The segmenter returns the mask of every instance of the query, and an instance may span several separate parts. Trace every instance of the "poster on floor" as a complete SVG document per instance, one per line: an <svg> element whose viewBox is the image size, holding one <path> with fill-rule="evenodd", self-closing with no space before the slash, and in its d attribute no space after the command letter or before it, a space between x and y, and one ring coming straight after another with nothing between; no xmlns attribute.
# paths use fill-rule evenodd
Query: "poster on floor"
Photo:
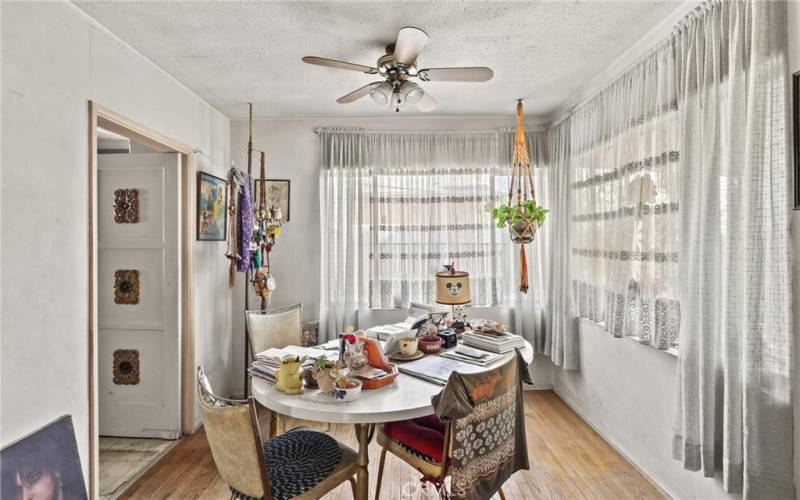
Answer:
<svg viewBox="0 0 800 500"><path fill-rule="evenodd" d="M0 450L0 500L34 499L83 500L88 498L71 416L65 415L40 429L14 442Z"/></svg>

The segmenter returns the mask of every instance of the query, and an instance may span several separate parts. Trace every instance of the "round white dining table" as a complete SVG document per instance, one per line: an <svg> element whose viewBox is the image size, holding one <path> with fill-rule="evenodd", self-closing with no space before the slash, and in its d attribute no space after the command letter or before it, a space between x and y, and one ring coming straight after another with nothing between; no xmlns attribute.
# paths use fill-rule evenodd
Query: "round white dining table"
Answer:
<svg viewBox="0 0 800 500"><path fill-rule="evenodd" d="M393 383L381 388L363 391L359 399L351 402L335 402L328 396L315 389L307 390L301 395L289 395L279 391L269 382L260 378L252 377L252 395L258 403L278 414L305 420L328 423L353 424L359 445L356 484L356 500L367 500L369 479L368 472L368 446L373 436L375 424L411 419L434 414L431 398L442 390L443 386L406 374L400 373ZM519 350L527 364L532 363L534 354L532 346L526 340L525 347ZM487 371L508 361L513 353L509 353L481 370Z"/></svg>

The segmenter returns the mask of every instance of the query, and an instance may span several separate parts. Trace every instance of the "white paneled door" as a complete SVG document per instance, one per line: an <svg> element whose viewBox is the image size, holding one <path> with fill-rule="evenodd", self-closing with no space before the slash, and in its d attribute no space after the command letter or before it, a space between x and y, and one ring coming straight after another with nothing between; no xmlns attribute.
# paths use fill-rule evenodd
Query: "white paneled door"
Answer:
<svg viewBox="0 0 800 500"><path fill-rule="evenodd" d="M180 156L176 153L98 155L98 322L99 431L102 436L148 437L175 439L180 437L180 188Z"/></svg>

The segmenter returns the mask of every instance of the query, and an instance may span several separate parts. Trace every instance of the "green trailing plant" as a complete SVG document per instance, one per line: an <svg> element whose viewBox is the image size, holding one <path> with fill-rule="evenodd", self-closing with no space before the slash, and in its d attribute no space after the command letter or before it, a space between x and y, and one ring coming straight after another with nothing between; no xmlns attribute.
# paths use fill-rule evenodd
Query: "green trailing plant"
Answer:
<svg viewBox="0 0 800 500"><path fill-rule="evenodd" d="M549 210L537 205L534 200L527 200L517 204L510 205L504 204L492 210L492 217L496 222L498 228L502 228L508 225L512 225L527 220L536 219L538 227L541 227Z"/></svg>

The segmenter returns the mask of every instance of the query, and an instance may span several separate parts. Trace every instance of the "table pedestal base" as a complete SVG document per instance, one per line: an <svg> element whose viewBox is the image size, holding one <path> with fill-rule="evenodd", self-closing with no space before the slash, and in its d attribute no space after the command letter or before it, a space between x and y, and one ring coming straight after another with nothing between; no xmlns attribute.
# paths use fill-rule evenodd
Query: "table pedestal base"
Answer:
<svg viewBox="0 0 800 500"><path fill-rule="evenodd" d="M373 437L375 428L375 424L354 424L355 432L359 447L358 448L357 466L355 495L355 500L368 500L369 496L369 478L368 467L369 461L368 446Z"/></svg>

